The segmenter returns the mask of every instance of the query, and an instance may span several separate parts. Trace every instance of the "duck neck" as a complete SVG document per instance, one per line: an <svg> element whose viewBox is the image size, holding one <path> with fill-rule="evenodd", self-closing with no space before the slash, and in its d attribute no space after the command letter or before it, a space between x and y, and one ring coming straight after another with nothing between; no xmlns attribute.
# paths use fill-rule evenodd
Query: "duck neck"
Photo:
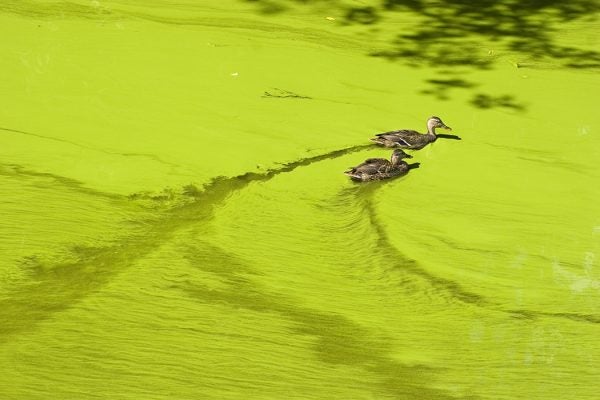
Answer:
<svg viewBox="0 0 600 400"><path fill-rule="evenodd" d="M428 123L427 130L427 134L434 137L436 136L435 127L436 126L430 125Z"/></svg>
<svg viewBox="0 0 600 400"><path fill-rule="evenodd" d="M391 159L391 167L394 168L402 164L403 163L405 163L402 157L400 156L392 156Z"/></svg>

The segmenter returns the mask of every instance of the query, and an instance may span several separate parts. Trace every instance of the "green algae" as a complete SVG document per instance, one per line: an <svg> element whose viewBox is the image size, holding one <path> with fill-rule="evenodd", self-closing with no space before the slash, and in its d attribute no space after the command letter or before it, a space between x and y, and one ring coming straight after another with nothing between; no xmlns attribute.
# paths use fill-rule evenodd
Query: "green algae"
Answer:
<svg viewBox="0 0 600 400"><path fill-rule="evenodd" d="M86 398L491 398L595 398L599 291L597 260L600 233L597 117L597 22L588 18L598 11L583 1L572 7L553 3L538 14L528 2L520 12L494 5L454 20L448 18L463 2L443 10L436 6L439 28L448 28L449 43L414 25L432 18L414 3L389 2L388 10L345 2L222 2L208 6L190 3L7 1L0 8L1 31L12 40L2 42L5 104L0 110L1 178L3 188L0 265L0 396L7 399ZM368 144L373 133L400 128L421 128L432 113L443 118L463 140L441 139L413 155L420 166L401 179L367 185L353 184L340 172L370 156L387 157L389 151ZM494 13L502 16L494 43L484 21L456 32L460 25ZM539 44L520 45L514 20ZM553 29L562 14L564 31L538 33L541 19ZM394 42L397 27L414 26L409 36ZM423 58L410 52L423 43ZM452 53L439 55L441 43Z"/></svg>

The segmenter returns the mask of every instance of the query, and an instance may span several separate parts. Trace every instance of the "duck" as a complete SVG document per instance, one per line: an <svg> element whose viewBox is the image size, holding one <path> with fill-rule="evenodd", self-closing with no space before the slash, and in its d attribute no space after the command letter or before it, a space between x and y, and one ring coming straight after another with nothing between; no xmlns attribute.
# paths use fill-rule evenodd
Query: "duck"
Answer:
<svg viewBox="0 0 600 400"><path fill-rule="evenodd" d="M362 163L345 171L344 174L348 175L352 180L362 182L380 180L396 177L406 174L410 169L408 164L401 159L406 158L412 158L412 156L397 148L392 154L390 160L379 158L369 158Z"/></svg>
<svg viewBox="0 0 600 400"><path fill-rule="evenodd" d="M378 134L370 140L386 147L395 147L416 150L422 149L424 147L428 144L434 142L437 138L435 131L436 128L441 128L452 131L452 129L448 126L437 116L433 116L427 119L427 134L422 134L413 130L400 130L387 132Z"/></svg>

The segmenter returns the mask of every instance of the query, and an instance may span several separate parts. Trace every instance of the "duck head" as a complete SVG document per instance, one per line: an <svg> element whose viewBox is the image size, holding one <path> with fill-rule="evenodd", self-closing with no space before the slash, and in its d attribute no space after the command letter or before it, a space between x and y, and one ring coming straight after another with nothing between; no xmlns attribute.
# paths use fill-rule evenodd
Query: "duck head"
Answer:
<svg viewBox="0 0 600 400"><path fill-rule="evenodd" d="M440 128L448 130L452 130L449 126L445 125L442 120L438 117L436 116L431 116L427 121L428 134L429 133L434 133L435 135L435 128Z"/></svg>
<svg viewBox="0 0 600 400"><path fill-rule="evenodd" d="M395 149L392 154L391 159L392 164L396 165L398 163L404 158L413 158L412 156L404 152L404 151L400 149Z"/></svg>

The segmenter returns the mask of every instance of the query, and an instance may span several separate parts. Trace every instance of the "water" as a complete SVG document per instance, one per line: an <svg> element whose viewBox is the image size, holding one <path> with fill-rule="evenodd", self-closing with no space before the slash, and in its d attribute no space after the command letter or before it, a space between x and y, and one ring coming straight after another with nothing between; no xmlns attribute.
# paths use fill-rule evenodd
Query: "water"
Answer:
<svg viewBox="0 0 600 400"><path fill-rule="evenodd" d="M600 245L598 102L598 28L594 3L553 4L539 11L530 3L515 11L487 3L475 12L460 3L389 2L388 7L366 8L357 2L215 2L209 6L185 2L5 2L0 6L2 59L4 104L0 111L0 177L4 190L0 210L0 395L1 399L94 398L317 398L500 399L597 398L600 279L597 256ZM350 182L341 172L369 157L389 157L391 152L368 144L373 133L402 128L423 129L429 115L439 115L462 140L441 139L412 155L419 166L400 179L363 185ZM492 33L480 19L487 16L500 22ZM510 34L517 24L524 34Z"/></svg>

